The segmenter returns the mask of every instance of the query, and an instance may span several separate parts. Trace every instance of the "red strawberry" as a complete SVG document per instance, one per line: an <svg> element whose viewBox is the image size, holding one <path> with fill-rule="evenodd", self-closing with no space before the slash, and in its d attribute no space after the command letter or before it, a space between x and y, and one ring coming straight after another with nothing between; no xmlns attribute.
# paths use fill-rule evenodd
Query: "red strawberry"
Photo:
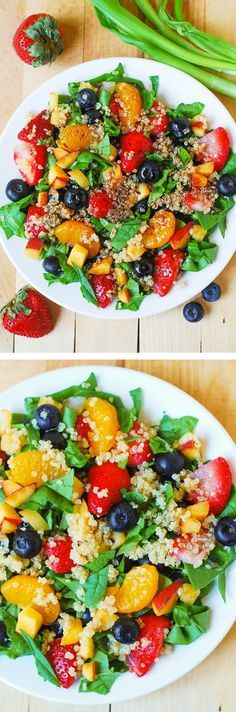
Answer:
<svg viewBox="0 0 236 712"><path fill-rule="evenodd" d="M121 141L121 168L122 172L128 174L132 172L138 168L141 164L145 158L146 152L151 151L153 146L151 138L144 136L140 131L134 130L122 136Z"/></svg>
<svg viewBox="0 0 236 712"><path fill-rule="evenodd" d="M226 460L221 457L219 457L214 460L201 466L191 474L192 477L199 479L199 483L197 489L188 494L190 501L196 503L196 502L208 500L210 507L210 514L219 515L226 505L229 498L232 482L232 476L230 468Z"/></svg>
<svg viewBox="0 0 236 712"><path fill-rule="evenodd" d="M184 205L194 211L208 212L214 203L214 199L212 197L212 188L207 186L203 187L193 187L190 191L185 194L184 201Z"/></svg>
<svg viewBox="0 0 236 712"><path fill-rule="evenodd" d="M229 136L226 130L222 127L218 127L203 136L199 142L198 156L198 160L201 164L209 161L213 161L215 170L219 172L223 169L227 161L229 155L230 147L230 141Z"/></svg>
<svg viewBox="0 0 236 712"><path fill-rule="evenodd" d="M175 282L177 278L180 271L181 266L185 256L184 252L178 250L174 250L171 248L167 248L157 254L154 260L154 272L153 276L154 282L154 293L158 294L161 296L165 296L169 291Z"/></svg>
<svg viewBox="0 0 236 712"><path fill-rule="evenodd" d="M63 573L69 572L74 565L74 563L70 556L72 545L71 538L66 534L62 533L48 539L45 545L45 552L48 558L48 566L56 573L62 574Z"/></svg>
<svg viewBox="0 0 236 712"><path fill-rule="evenodd" d="M202 530L197 534L185 534L181 535L174 540L173 541L172 548L170 552L172 556L173 555L179 560L184 563L193 564L191 565L197 566L201 565L202 561L208 556L208 547L209 541L207 538L207 534Z"/></svg>
<svg viewBox="0 0 236 712"><path fill-rule="evenodd" d="M49 648L46 654L46 657L51 665L60 683L63 688L69 688L79 676L81 671L78 661L78 644L61 645L61 638L56 638L49 644ZM73 669L74 674L71 673Z"/></svg>
<svg viewBox="0 0 236 712"><path fill-rule="evenodd" d="M30 338L38 338L47 334L52 330L53 326L52 318L48 306L47 300L40 294L27 285L16 294L14 299L1 310L2 316L2 324L4 328L12 333L22 336L26 336Z"/></svg>
<svg viewBox="0 0 236 712"><path fill-rule="evenodd" d="M115 118L119 121L120 119L120 104L115 94L113 94L110 100L109 107Z"/></svg>
<svg viewBox="0 0 236 712"><path fill-rule="evenodd" d="M103 189L98 191L94 192L89 201L88 210L91 215L97 218L105 218L113 206L112 200L108 194Z"/></svg>
<svg viewBox="0 0 236 712"><path fill-rule="evenodd" d="M19 171L23 177L27 184L33 186L37 184L42 177L44 173L46 168L47 158L47 151L46 146L42 144L36 146L31 143L25 142L19 148L14 151L14 160L16 164Z"/></svg>
<svg viewBox="0 0 236 712"><path fill-rule="evenodd" d="M90 281L100 307L105 309L112 301L117 291L117 284L113 274L111 273L106 275L90 275Z"/></svg>
<svg viewBox="0 0 236 712"><path fill-rule="evenodd" d="M0 451L0 465L1 465L5 466L7 462L8 458L9 457L5 451L1 450Z"/></svg>
<svg viewBox="0 0 236 712"><path fill-rule="evenodd" d="M27 215L25 223L25 232L28 238L36 238L43 233L47 233L48 231L46 227L41 223L43 222L39 219L45 215L45 208L35 205L33 205L28 208Z"/></svg>
<svg viewBox="0 0 236 712"><path fill-rule="evenodd" d="M36 67L53 62L62 52L64 48L63 35L62 29L53 17L44 13L38 13L29 16L23 20L14 34L12 43L14 49L21 60Z"/></svg>
<svg viewBox="0 0 236 712"><path fill-rule="evenodd" d="M171 627L171 623L169 619L162 616L158 617L154 614L150 614L139 618L142 622L142 627L138 639L137 647L129 653L127 660L129 671L134 673L139 677L140 677L146 674L159 655L165 639Z"/></svg>
<svg viewBox="0 0 236 712"><path fill-rule="evenodd" d="M160 106L158 102L154 100L151 110L150 116L149 129L152 135L159 135L159 134L167 131L169 124L169 118Z"/></svg>
<svg viewBox="0 0 236 712"><path fill-rule="evenodd" d="M47 111L44 110L27 123L27 125L18 133L18 139L27 142L31 143L36 144L42 139L43 140L48 138L52 135L54 128L52 124L48 115Z"/></svg>
<svg viewBox="0 0 236 712"><path fill-rule="evenodd" d="M87 500L89 511L93 514L100 517L106 515L110 508L122 498L121 492L121 488L130 489L130 476L127 470L121 468L115 463L108 462L101 465L95 465L91 467L88 473L88 480L90 487ZM107 490L106 495L100 496L101 490Z"/></svg>
<svg viewBox="0 0 236 712"><path fill-rule="evenodd" d="M131 430L128 434L129 438L134 435L134 440L128 443L127 442L129 452L128 459L128 466L133 467L140 465L145 462L149 462L153 459L154 455L150 448L148 440L143 438L142 432L142 428L139 422L135 422ZM140 434L140 439L135 439L135 433Z"/></svg>
<svg viewBox="0 0 236 712"><path fill-rule="evenodd" d="M85 421L82 414L79 414L76 421L76 430L79 436L84 439L88 440L88 436L89 432L91 432L90 428L89 423L85 422Z"/></svg>

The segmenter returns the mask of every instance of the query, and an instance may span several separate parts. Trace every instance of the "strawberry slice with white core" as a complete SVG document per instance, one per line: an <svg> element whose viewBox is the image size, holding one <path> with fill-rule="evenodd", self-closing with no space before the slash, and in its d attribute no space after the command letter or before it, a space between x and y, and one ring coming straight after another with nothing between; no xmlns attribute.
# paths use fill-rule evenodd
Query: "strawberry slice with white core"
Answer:
<svg viewBox="0 0 236 712"><path fill-rule="evenodd" d="M205 163L210 161L214 161L214 168L218 173L223 169L228 159L230 148L230 139L228 133L223 127L219 127L215 129L204 135L199 143L198 161L201 163Z"/></svg>
<svg viewBox="0 0 236 712"><path fill-rule="evenodd" d="M219 457L203 465L193 472L191 476L199 481L197 488L189 493L188 497L190 501L194 503L207 500L209 501L210 509L210 513L216 515L220 514L226 505L230 496L230 492L232 483L232 474L228 463L223 457Z"/></svg>

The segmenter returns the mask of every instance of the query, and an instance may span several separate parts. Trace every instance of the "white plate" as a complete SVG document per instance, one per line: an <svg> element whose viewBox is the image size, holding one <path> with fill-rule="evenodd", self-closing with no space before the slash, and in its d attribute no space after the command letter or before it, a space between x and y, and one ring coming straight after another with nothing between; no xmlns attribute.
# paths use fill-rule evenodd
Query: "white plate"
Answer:
<svg viewBox="0 0 236 712"><path fill-rule="evenodd" d="M96 60L72 67L51 78L28 97L16 111L7 125L0 140L1 164L0 204L6 204L5 187L10 179L19 175L13 160L13 151L17 143L17 134L25 123L28 111L37 113L47 106L50 91L65 93L69 81L85 80L115 68L120 60L123 63L127 74L139 78L146 84L150 75L158 74L160 78L160 97L169 106L176 106L181 102L190 103L194 101L204 102L209 127L223 126L229 133L234 150L236 150L236 137L234 120L219 99L200 83L181 71L157 62L140 58L119 58L115 57ZM8 240L0 229L2 244L10 259L27 281L48 298L62 306L76 312L104 319L128 319L160 313L191 299L216 278L226 265L235 251L236 237L234 228L236 207L229 213L227 230L224 241L218 229L214 234L213 239L219 247L215 262L199 273L185 272L182 277L164 298L154 295L145 298L138 312L116 311L113 303L106 309L100 309L89 303L82 297L78 283L68 285L54 284L48 287L43 275L42 261L32 261L24 255L24 241L14 237Z"/></svg>
<svg viewBox="0 0 236 712"><path fill-rule="evenodd" d="M16 661L12 661L1 655L0 679L23 692L56 702L83 705L92 705L115 702L134 698L157 690L173 682L187 673L211 653L226 634L234 622L236 614L236 583L235 579L236 563L227 574L227 603L224 604L216 585L207 598L207 602L212 610L209 631L189 646L177 646L170 655L162 656L147 675L140 679L129 673L123 674L116 682L107 696L90 693L78 694L78 682L68 690L59 689L42 680L37 674L32 658L25 657ZM173 417L192 415L200 419L196 431L204 444L204 454L207 459L222 456L228 460L234 472L236 472L236 457L234 442L217 420L199 403L184 392L166 382L156 378L133 370L103 366L78 366L45 373L22 382L1 394L1 407L20 412L22 411L24 396L43 395L83 381L89 374L90 370L94 370L98 378L99 385L105 390L119 394L127 406L131 405L128 391L140 385L143 389L144 403L143 415L153 422L159 420L165 410Z"/></svg>

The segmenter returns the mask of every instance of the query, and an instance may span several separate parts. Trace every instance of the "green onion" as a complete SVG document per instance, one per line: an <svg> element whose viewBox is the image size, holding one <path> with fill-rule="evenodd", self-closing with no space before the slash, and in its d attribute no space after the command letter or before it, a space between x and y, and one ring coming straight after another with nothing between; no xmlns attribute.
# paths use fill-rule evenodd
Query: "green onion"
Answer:
<svg viewBox="0 0 236 712"><path fill-rule="evenodd" d="M236 84L220 75L209 72L209 61L211 64L211 69L218 62L218 71L228 71L236 69L236 64L226 62L218 59L210 58L206 55L201 56L194 52L192 47L186 43L188 49L184 49L167 38L149 27L137 17L123 7L118 0L91 0L101 24L129 44L134 45L153 58L166 64L177 68L189 74L200 81L211 89L229 96L236 98ZM149 11L150 6L148 0L136 0L139 7L144 7ZM202 69L203 65L207 69Z"/></svg>

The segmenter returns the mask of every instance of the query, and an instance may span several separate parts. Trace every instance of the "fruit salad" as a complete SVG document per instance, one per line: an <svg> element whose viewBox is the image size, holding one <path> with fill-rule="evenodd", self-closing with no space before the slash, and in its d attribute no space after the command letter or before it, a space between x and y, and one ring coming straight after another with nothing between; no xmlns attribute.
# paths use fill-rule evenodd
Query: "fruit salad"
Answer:
<svg viewBox="0 0 236 712"><path fill-rule="evenodd" d="M83 382L52 394L25 398L25 413L16 414L4 409L1 422L0 556L1 601L0 614L0 653L12 659L30 654L34 656L38 673L52 684L68 688L79 679L79 691L106 694L120 675L127 671L139 677L146 675L159 656L172 651L173 646L190 644L208 630L210 612L205 596L217 579L221 596L226 597L226 569L236 558L236 516L235 493L229 464L219 453L214 460L204 462L203 447L195 431L197 419L188 415L175 418L165 413L158 424L142 420L142 393L139 387L130 392L132 405L128 409L118 395L101 391L93 373Z"/></svg>
<svg viewBox="0 0 236 712"><path fill-rule="evenodd" d="M5 192L11 203L0 208L0 223L8 238L15 234L26 239L24 254L30 259L41 260L45 278L49 285L58 281L65 285L75 282L79 283L83 297L97 307L106 308L115 300L115 309L138 311L145 296L155 293L157 299L166 296L183 272L202 270L214 261L218 248L210 236L217 225L224 236L227 212L234 206L233 196L236 192L236 156L231 152L229 135L224 127L211 128L204 113L204 105L198 101L189 104L181 103L176 107L165 106L158 96L158 76L150 76L150 88L146 89L141 80L124 75L124 67L120 64L114 70L87 81L70 82L66 94L51 92L48 105L36 116L32 116L18 133L19 145L14 152L14 161L21 177L9 180Z"/></svg>

